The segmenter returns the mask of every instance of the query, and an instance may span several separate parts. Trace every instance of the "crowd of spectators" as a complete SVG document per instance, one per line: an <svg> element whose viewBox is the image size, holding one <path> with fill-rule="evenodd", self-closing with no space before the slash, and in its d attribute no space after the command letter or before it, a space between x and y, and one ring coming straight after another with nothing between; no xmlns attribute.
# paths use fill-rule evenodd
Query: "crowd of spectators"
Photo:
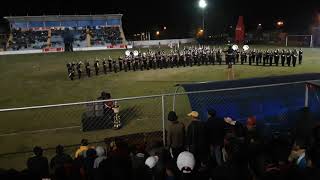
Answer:
<svg viewBox="0 0 320 180"><path fill-rule="evenodd" d="M192 119L190 124L184 124L179 121L175 112L169 112L168 117L169 124L167 131L167 147L163 146L162 142L153 142L149 144L132 144L122 139L116 139L101 146L94 147L89 145L88 140L83 139L79 148L75 151L74 158L64 152L64 148L60 144L56 148L56 155L49 161L44 155L41 147L34 147L34 156L27 160L27 170L20 172L10 170L2 173L0 179L39 179L43 178L77 180L130 180L249 180L289 180L293 179L306 180L320 179L320 126L314 127L312 136L307 139L298 137L280 136L276 135L269 139L264 138L256 127L256 117L250 116L244 125L228 117L221 118L216 116L215 110L208 110L209 119L205 122L198 120L199 112L193 111L187 115Z"/></svg>
<svg viewBox="0 0 320 180"><path fill-rule="evenodd" d="M29 49L27 48L37 49L41 49L47 46L48 35L48 31L32 31L34 30L23 31L20 29L13 29L12 32L12 41L9 42L9 47L13 49L14 50Z"/></svg>
<svg viewBox="0 0 320 180"><path fill-rule="evenodd" d="M92 37L91 44L95 46L96 45L104 45L109 43L114 44L118 44L122 42L122 39L120 35L121 35L119 27L102 27L96 28L94 27L89 29L91 37Z"/></svg>
<svg viewBox="0 0 320 180"><path fill-rule="evenodd" d="M103 46L109 44L117 44L122 43L122 39L121 34L119 27L92 27L80 28L73 27L75 28L55 29L51 29L51 47L63 47L67 38L68 43L70 41L77 47L81 47L86 45L87 29L88 29L91 36L91 46ZM48 30L30 30L12 29L12 39L9 43L9 49L15 50L30 49L41 49L49 46L47 43L49 37L48 34Z"/></svg>

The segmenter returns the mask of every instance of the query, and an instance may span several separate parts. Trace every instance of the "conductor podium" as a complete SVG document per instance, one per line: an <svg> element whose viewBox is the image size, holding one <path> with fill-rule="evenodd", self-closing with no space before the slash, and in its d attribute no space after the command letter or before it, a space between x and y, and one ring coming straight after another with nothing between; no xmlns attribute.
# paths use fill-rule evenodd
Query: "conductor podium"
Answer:
<svg viewBox="0 0 320 180"><path fill-rule="evenodd" d="M114 124L114 118L115 114L113 110L111 109L106 109L105 110L104 105L101 101L101 103L95 103L87 104L86 107L86 113L85 111L82 115L82 131L86 132L89 131L100 130L105 129L109 129L113 128Z"/></svg>

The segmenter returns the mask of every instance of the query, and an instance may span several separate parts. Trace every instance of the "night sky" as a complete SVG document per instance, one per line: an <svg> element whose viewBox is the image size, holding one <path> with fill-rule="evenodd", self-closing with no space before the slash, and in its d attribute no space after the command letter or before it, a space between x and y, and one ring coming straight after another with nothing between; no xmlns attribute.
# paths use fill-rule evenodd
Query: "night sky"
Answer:
<svg viewBox="0 0 320 180"><path fill-rule="evenodd" d="M143 31L154 31L158 29L162 26L166 26L168 31L174 36L184 36L192 33L196 27L200 27L202 14L197 5L197 0L103 0L105 1L91 0L86 2L78 0L64 0L42 1L38 0L18 1L11 0L1 4L0 11L0 16L31 15L84 14L98 14L119 13L123 14L123 26L126 34L131 34ZM320 0L289 0L221 0L207 0L208 6L205 13L207 29L209 34L215 34L227 31L230 26L235 26L239 15L243 15L247 31L254 31L260 22L266 31L275 29L275 22L278 20L283 20L285 24L285 31L293 33L305 33L309 31L311 25L315 20L315 15L320 12Z"/></svg>

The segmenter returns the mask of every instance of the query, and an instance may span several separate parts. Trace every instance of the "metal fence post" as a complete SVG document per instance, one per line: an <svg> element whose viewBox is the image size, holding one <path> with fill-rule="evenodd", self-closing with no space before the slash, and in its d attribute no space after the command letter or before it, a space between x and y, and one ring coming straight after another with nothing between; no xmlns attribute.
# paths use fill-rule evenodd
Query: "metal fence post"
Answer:
<svg viewBox="0 0 320 180"><path fill-rule="evenodd" d="M306 84L305 87L305 107L308 107L308 102L309 98L308 95L309 97L309 93L308 90L309 92L308 84Z"/></svg>
<svg viewBox="0 0 320 180"><path fill-rule="evenodd" d="M163 135L163 145L166 146L165 135L165 101L164 103L165 99L164 100L165 96L164 95L160 96L162 97L162 121Z"/></svg>

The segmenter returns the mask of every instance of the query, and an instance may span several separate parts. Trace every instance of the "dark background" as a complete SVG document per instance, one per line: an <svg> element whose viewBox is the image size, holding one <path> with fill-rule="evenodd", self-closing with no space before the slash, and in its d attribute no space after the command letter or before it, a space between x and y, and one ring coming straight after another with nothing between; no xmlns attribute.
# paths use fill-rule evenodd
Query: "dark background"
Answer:
<svg viewBox="0 0 320 180"><path fill-rule="evenodd" d="M103 1L93 0L88 1L72 0L60 0L44 1L38 0L18 1L12 0L1 3L0 12L0 17L9 16L22 16L55 15L59 14L63 15L86 14L102 14L119 13L123 14L123 25L126 35L132 36L131 34L149 31L153 33L164 26L168 27L166 33L173 37L180 37L192 35L201 24L202 13L198 6L198 0L129 0L107 0ZM213 34L221 33L234 30L239 15L243 15L247 31L254 31L260 22L264 30L272 30L276 28L275 24L279 20L283 20L285 24L284 30L290 33L308 33L311 29L311 25L315 23L317 14L320 14L320 0L291 1L281 0L207 0L208 5L205 15L208 35ZM1 28L5 23L1 20Z"/></svg>

